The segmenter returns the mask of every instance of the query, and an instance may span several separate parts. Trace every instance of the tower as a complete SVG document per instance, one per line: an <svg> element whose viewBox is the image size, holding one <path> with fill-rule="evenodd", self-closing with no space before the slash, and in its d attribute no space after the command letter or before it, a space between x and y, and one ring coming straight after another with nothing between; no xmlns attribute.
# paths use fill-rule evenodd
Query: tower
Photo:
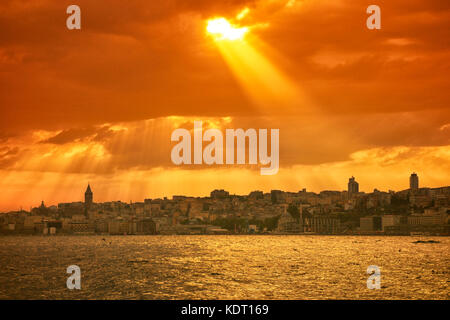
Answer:
<svg viewBox="0 0 450 320"><path fill-rule="evenodd" d="M358 182L356 182L355 178L352 176L353 177L349 178L348 187L348 192L349 196L354 195L352 194L357 194L359 191L359 186Z"/></svg>
<svg viewBox="0 0 450 320"><path fill-rule="evenodd" d="M85 205L86 207L90 207L90 206L93 202L93 194L91 190L89 183L85 192Z"/></svg>
<svg viewBox="0 0 450 320"><path fill-rule="evenodd" d="M419 182L418 175L414 172L413 172L410 177L410 189L413 190L418 190L419 186Z"/></svg>

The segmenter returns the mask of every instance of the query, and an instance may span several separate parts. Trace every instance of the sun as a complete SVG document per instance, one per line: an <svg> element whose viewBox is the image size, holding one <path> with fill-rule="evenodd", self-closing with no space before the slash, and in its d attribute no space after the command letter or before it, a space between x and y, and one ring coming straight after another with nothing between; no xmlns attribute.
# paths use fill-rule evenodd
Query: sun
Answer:
<svg viewBox="0 0 450 320"><path fill-rule="evenodd" d="M249 31L248 27L243 27L237 28L239 27L234 26L224 18L220 17L221 18L215 18L207 21L207 25L206 29L208 33L212 34L216 40L242 40L247 32Z"/></svg>

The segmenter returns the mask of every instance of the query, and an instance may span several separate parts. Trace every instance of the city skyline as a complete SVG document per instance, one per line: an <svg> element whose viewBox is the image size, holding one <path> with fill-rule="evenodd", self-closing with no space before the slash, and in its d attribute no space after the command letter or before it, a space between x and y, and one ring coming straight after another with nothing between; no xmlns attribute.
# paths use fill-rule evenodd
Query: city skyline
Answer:
<svg viewBox="0 0 450 320"><path fill-rule="evenodd" d="M121 235L176 234L251 234L256 233L271 234L343 234L404 235L425 234L448 235L448 224L450 197L450 186L435 188L419 188L418 176L415 172L410 175L411 188L405 190L384 192L376 189L371 193L359 192L359 184L354 176L348 178L348 189L344 191L323 190L319 193L308 192L305 188L297 192L292 192L273 189L269 192L255 190L245 195L230 194L228 190L218 189L212 190L207 197L190 197L182 194L159 198L146 198L136 202L108 201L95 201L94 193L89 182L84 193L84 201L72 201L55 205L46 205L43 200L39 207L30 208L29 212L23 210L10 212L0 215L0 234L29 234L42 235L68 234L89 235L98 234Z"/></svg>
<svg viewBox="0 0 450 320"><path fill-rule="evenodd" d="M294 193L306 192L318 194L328 191L339 192L347 192L351 196L355 194L369 194L375 192L399 192L409 190L413 191L421 189L428 189L449 187L449 185L435 186L419 186L419 178L417 172L412 172L409 178L409 188L397 190L391 189L386 190L375 188L371 191L359 190L359 183L353 175L348 179L347 190L342 190L325 189L317 191L315 190L310 190L306 188L301 188L298 190L280 190L281 192ZM225 190L218 187L210 190L205 194L199 195L179 194L165 195L153 197L147 196L141 199L132 200L116 199L106 199L100 197L101 201L97 203L115 202L116 201L126 203L141 202L146 199L169 199L175 197L202 198L206 198L210 197L211 192L219 190ZM83 198L76 200L54 203L41 199L40 202L41 207L43 206L56 205L59 203L70 203L83 202L89 206L93 203L95 203L93 195L94 193L91 188L91 183L88 182ZM253 189L245 193L241 193L227 192L232 196L247 196L256 191L268 194L272 191L277 189L261 190ZM25 206L20 206L20 210L24 210ZM34 205L30 205L30 210ZM12 212L16 210L8 210ZM413 179L416 182L412 182ZM2 212L0 208L0 213Z"/></svg>

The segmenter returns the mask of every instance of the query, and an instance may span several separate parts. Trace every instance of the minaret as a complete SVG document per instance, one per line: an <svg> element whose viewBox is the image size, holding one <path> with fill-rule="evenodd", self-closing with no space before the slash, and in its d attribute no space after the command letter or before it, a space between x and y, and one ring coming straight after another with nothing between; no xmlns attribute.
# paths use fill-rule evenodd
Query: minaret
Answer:
<svg viewBox="0 0 450 320"><path fill-rule="evenodd" d="M89 183L88 185L85 194L85 204L86 208L89 208L93 202L93 194L91 190Z"/></svg>

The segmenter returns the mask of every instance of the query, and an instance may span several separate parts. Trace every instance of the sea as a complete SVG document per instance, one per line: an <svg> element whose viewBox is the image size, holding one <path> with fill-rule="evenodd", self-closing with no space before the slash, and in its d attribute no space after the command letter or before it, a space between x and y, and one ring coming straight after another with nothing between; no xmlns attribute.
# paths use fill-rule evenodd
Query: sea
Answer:
<svg viewBox="0 0 450 320"><path fill-rule="evenodd" d="M431 299L448 300L450 296L450 237L372 236L271 235L179 235L123 236L94 235L86 236L0 236L0 299L220 299L308 300L313 299ZM68 289L67 280L72 275L66 271L70 265L79 267L79 277L80 289ZM369 266L375 266L379 273L379 286L374 286L373 275L367 273Z"/></svg>

